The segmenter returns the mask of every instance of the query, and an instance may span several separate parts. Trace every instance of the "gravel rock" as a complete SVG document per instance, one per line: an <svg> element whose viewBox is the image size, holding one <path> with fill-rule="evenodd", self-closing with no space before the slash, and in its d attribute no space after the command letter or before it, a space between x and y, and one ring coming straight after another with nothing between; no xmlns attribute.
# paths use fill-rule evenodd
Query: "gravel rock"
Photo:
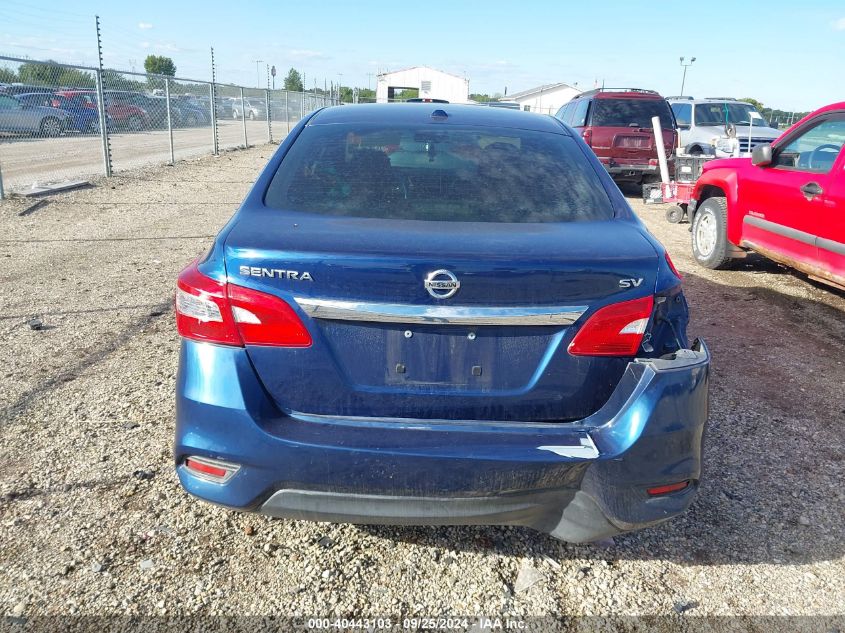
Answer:
<svg viewBox="0 0 845 633"><path fill-rule="evenodd" d="M544 575L528 561L523 561L519 568L513 587L515 593L521 593L526 591L537 583L544 579Z"/></svg>

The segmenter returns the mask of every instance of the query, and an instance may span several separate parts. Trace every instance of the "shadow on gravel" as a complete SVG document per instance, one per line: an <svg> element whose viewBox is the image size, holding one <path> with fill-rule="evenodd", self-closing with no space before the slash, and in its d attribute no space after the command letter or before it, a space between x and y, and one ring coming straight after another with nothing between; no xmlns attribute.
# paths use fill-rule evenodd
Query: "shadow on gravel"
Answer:
<svg viewBox="0 0 845 633"><path fill-rule="evenodd" d="M114 337L100 341L98 346L91 351L77 363L46 379L37 386L21 394L14 402L0 410L0 421L10 419L26 410L35 401L44 394L64 383L74 380L82 373L98 364L127 343L154 320L168 313L172 308L172 300L168 300L147 308L146 312L132 321L120 332Z"/></svg>
<svg viewBox="0 0 845 633"><path fill-rule="evenodd" d="M527 528L499 527L418 527L364 526L360 528L380 537L439 548L522 557L550 557L557 560L664 560L686 565L795 564L841 559L845 552L845 523L842 519L843 495L841 482L845 473L845 464L841 426L845 411L842 383L845 338L830 330L845 320L845 311L810 299L794 297L765 286L733 287L716 283L693 274L684 275L686 292L699 325L689 333L706 339L713 354L711 385L711 415L705 443L705 472L697 499L685 514L653 528L617 537L613 546L577 545L562 543Z"/></svg>

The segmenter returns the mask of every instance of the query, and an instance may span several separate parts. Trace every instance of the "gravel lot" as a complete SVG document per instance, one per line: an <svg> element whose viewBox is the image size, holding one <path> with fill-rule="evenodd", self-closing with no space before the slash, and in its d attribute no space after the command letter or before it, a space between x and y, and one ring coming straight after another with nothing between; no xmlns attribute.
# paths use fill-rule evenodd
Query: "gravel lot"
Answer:
<svg viewBox="0 0 845 633"><path fill-rule="evenodd" d="M59 614L353 616L445 615L492 616L657 615L666 619L621 621L625 627L674 630L705 622L696 616L835 616L825 620L731 618L705 621L737 630L845 630L845 541L842 422L845 417L845 295L753 257L731 272L710 272L690 260L688 226L665 223L662 207L630 202L670 251L683 274L693 316L690 333L705 337L713 352L712 408L707 447L707 474L692 510L675 521L598 546L571 546L522 528L412 528L314 524L238 514L191 499L179 486L171 463L177 347L171 304L176 272L204 248L229 217L272 150L268 146L123 174L89 189L57 195L29 215L18 215L32 200L10 200L0 205L0 333L3 349L0 430L0 614L22 618Z"/></svg>

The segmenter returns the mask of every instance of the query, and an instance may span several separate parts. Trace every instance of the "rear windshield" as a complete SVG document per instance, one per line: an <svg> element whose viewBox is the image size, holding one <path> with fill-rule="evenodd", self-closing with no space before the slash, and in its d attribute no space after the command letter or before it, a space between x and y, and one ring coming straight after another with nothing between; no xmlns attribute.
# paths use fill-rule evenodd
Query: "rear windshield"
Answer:
<svg viewBox="0 0 845 633"><path fill-rule="evenodd" d="M612 206L598 176L572 138L559 134L506 128L441 126L397 127L334 124L307 126L288 152L272 180L265 197L267 207L336 216L443 221L525 223L591 221L613 218Z"/></svg>
<svg viewBox="0 0 845 633"><path fill-rule="evenodd" d="M655 116L659 116L662 129L675 129L675 123L668 103L662 99L636 99L614 98L612 99L595 99L592 106L591 125L606 127L652 127L651 119Z"/></svg>

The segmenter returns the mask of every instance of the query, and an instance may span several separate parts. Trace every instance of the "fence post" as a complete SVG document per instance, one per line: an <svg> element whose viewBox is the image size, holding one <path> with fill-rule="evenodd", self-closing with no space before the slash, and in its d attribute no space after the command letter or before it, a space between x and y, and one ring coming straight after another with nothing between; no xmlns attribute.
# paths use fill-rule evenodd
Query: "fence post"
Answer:
<svg viewBox="0 0 845 633"><path fill-rule="evenodd" d="M1 200L5 199L5 195L4 191L2 175L2 165L0 165L0 200Z"/></svg>
<svg viewBox="0 0 845 633"><path fill-rule="evenodd" d="M106 117L103 89L102 70L95 70L97 96L98 114L103 155L104 165L104 173L109 178L112 174L112 168L108 132L107 115Z"/></svg>
<svg viewBox="0 0 845 633"><path fill-rule="evenodd" d="M240 89L240 100L242 124L243 128L244 146L245 149L248 148L248 143L246 123L245 109L244 90L242 86Z"/></svg>
<svg viewBox="0 0 845 633"><path fill-rule="evenodd" d="M270 95L270 91L269 89L265 91L266 95L266 114L267 118L268 132L269 142L273 143L272 124L271 102Z"/></svg>
<svg viewBox="0 0 845 633"><path fill-rule="evenodd" d="M169 78L165 78L165 86L166 108L167 120L169 139L170 163L171 165L175 164L173 134L172 117Z"/></svg>
<svg viewBox="0 0 845 633"><path fill-rule="evenodd" d="M300 122L304 116L304 97L305 93L303 92L301 93L300 94Z"/></svg>
<svg viewBox="0 0 845 633"><path fill-rule="evenodd" d="M215 84L213 82L209 84L210 106L210 110L213 146L213 155L218 155L219 152L218 137L215 96Z"/></svg>
<svg viewBox="0 0 845 633"><path fill-rule="evenodd" d="M289 111L288 92L289 91L285 90L285 115L287 131L288 135L290 132L290 124Z"/></svg>

